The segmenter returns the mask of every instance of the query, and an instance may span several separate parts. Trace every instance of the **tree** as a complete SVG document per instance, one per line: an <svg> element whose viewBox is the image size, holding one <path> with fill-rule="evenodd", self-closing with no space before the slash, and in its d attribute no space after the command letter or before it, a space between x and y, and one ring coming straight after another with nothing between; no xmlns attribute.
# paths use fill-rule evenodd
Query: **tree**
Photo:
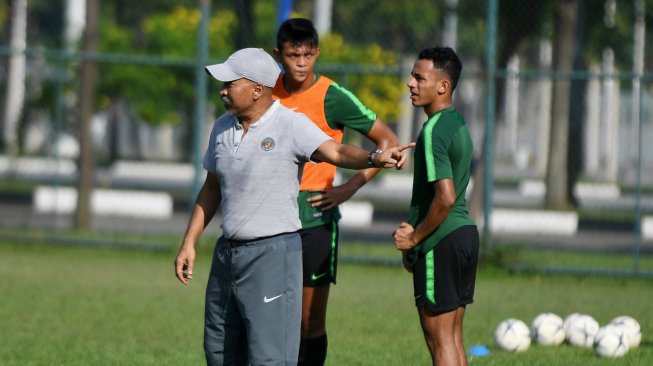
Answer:
<svg viewBox="0 0 653 366"><path fill-rule="evenodd" d="M552 98L551 129L550 145L546 179L546 185L545 206L552 209L564 209L569 206L567 173L568 161L569 124L571 87L571 81L567 78L556 78L553 83ZM573 69L576 47L576 29L578 18L579 0L561 0L557 3L555 18L555 33L553 47L553 69L562 73L570 73Z"/></svg>
<svg viewBox="0 0 653 366"><path fill-rule="evenodd" d="M78 112L79 134L80 152L79 161L78 198L75 219L76 229L86 231L91 229L92 221L91 202L94 183L94 158L93 147L90 130L91 119L94 109L96 78L96 66L94 60L83 60L81 66L81 77ZM86 0L86 25L83 37L83 51L88 54L97 52L98 40L97 36L98 20L98 0Z"/></svg>
<svg viewBox="0 0 653 366"><path fill-rule="evenodd" d="M332 30L340 34L349 42L357 44L378 44L384 49L390 49L396 52L415 54L432 43L438 33L442 8L438 2L432 1L396 1L360 0L356 1L344 2L342 6L333 6L333 17ZM377 19L377 22L362 21L366 19Z"/></svg>
<svg viewBox="0 0 653 366"><path fill-rule="evenodd" d="M534 2L519 0L504 0L499 2L499 15L496 66L498 70L506 70L509 59L520 50L528 39L542 37L548 17L550 2L538 1ZM486 169L483 164L483 159L479 159L473 171L473 180L475 184L469 199L469 209L472 216L477 219L481 218L483 211L484 194L483 189ZM499 115L500 110L504 103L505 80L501 78L495 81L495 116ZM474 3L462 3L460 12L464 14L470 13ZM497 136L499 125L495 120L493 135ZM478 151L485 151L486 146L482 146ZM465 40L464 34L461 39ZM483 144L487 143L484 138Z"/></svg>
<svg viewBox="0 0 653 366"><path fill-rule="evenodd" d="M102 77L98 88L100 108L113 108L118 105L126 105L128 111L141 120L152 125L175 125L192 119L195 104L194 69L184 65L176 66L163 63L191 61L197 54L197 32L201 16L200 9L178 5L160 12L153 12L138 22L122 25L114 20L118 17L104 16L100 29L101 36L100 43L100 52L147 56L152 64L136 65L113 63L100 65ZM208 24L210 36L208 48L210 63L225 59L234 49L235 33L238 19L232 10L219 10L212 14ZM212 98L218 111L223 107L217 98ZM190 132L184 142L190 145ZM191 151L185 148L181 151Z"/></svg>
<svg viewBox="0 0 653 366"><path fill-rule="evenodd" d="M351 90L368 106L388 122L396 122L400 115L400 105L399 100L405 95L404 78L396 75L374 74L360 74L356 73L342 77L329 73L331 77L345 87ZM350 65L354 65L364 63L366 67L372 66L385 67L399 65L399 56L395 52L383 49L379 44L374 43L356 46L346 43L343 37L337 33L332 33L320 38L321 55L317 67L320 72L323 67L338 69L342 69Z"/></svg>

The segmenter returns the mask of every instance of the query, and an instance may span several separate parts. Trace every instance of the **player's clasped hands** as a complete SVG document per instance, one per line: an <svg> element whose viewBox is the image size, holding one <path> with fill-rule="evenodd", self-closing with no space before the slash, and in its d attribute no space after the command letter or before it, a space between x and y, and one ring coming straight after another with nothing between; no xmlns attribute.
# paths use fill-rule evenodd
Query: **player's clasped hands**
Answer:
<svg viewBox="0 0 653 366"><path fill-rule="evenodd" d="M395 245L398 250L402 251L406 251L412 249L416 244L413 239L412 235L414 231L413 226L405 222L401 222L398 228L394 231L392 235L395 240Z"/></svg>
<svg viewBox="0 0 653 366"><path fill-rule="evenodd" d="M398 170L402 169L404 165L407 160L407 154L403 151L416 145L415 142L412 142L407 144L396 146L388 149L378 154L374 154L372 158L375 166L377 167L388 168L394 167Z"/></svg>

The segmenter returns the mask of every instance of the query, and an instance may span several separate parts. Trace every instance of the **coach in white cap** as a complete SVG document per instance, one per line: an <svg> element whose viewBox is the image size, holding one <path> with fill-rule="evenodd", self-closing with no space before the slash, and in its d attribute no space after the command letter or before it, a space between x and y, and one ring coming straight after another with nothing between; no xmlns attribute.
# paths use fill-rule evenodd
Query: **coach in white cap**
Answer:
<svg viewBox="0 0 653 366"><path fill-rule="evenodd" d="M176 277L186 285L193 277L196 240L220 208L222 236L217 241L206 291L204 341L206 360L208 365L296 365L298 356L301 315L302 268L301 240L297 232L301 227L298 215L297 199L303 166L308 161L323 161L346 168L361 169L372 166L401 168L407 159L403 150L415 144L399 146L380 153L370 153L353 146L340 144L331 139L304 115L291 111L272 99L272 89L281 70L272 57L262 49L248 48L235 52L223 63L207 66L205 71L224 83L219 93L227 111L217 119L212 130L203 163L208 175L200 191L175 263Z"/></svg>

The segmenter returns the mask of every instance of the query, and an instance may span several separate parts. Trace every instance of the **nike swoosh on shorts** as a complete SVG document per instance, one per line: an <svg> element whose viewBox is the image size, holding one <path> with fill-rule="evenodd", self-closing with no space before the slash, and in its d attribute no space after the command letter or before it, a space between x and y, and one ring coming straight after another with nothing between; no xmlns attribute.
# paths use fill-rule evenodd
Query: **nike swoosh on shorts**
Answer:
<svg viewBox="0 0 653 366"><path fill-rule="evenodd" d="M316 280L328 274L327 272L323 273L318 275L314 274L311 275L311 279L314 280Z"/></svg>

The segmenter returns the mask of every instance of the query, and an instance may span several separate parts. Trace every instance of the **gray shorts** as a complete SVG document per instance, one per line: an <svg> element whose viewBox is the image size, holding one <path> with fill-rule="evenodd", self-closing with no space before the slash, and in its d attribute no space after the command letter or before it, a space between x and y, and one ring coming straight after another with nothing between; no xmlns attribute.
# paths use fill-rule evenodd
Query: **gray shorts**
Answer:
<svg viewBox="0 0 653 366"><path fill-rule="evenodd" d="M300 236L296 233L292 233L243 242L234 242L222 237L217 241L206 292L204 344L207 365L293 365L297 364L300 336L302 284L302 248Z"/></svg>

